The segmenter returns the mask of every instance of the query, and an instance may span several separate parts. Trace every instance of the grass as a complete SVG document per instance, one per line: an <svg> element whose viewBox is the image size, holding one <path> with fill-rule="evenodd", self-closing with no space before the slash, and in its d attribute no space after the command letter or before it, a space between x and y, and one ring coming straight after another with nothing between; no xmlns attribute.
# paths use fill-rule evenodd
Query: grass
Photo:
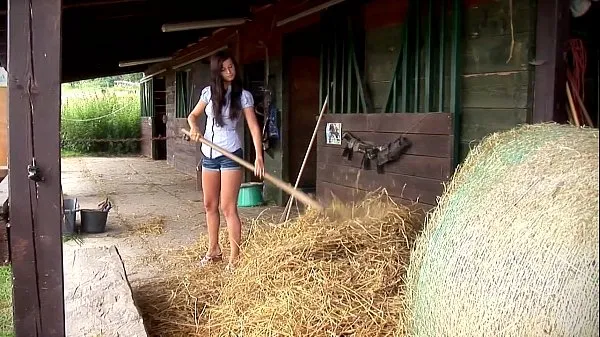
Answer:
<svg viewBox="0 0 600 337"><path fill-rule="evenodd" d="M107 89L101 92L95 90L81 91L74 95L63 94L61 120L61 148L63 156L76 156L88 154L126 154L139 153L139 138L141 134L139 121L140 115L140 103L139 96L136 91Z"/></svg>
<svg viewBox="0 0 600 337"><path fill-rule="evenodd" d="M0 337L10 337L14 336L13 327L12 304L12 274L10 266L2 266L0 269Z"/></svg>
<svg viewBox="0 0 600 337"><path fill-rule="evenodd" d="M69 150L65 149L61 149L61 156L62 158L77 157L85 156L85 154L81 152L77 151Z"/></svg>

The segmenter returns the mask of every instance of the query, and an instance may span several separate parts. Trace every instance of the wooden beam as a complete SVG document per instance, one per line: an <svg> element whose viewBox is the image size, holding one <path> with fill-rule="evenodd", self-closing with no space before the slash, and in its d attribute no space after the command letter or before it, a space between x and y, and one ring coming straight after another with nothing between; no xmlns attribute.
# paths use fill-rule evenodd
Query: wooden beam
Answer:
<svg viewBox="0 0 600 337"><path fill-rule="evenodd" d="M106 0L104 1L82 2L78 2L67 5L66 5L62 8L67 9L74 8L89 7L101 6L112 5L117 5L134 2L143 3L147 3L147 0Z"/></svg>
<svg viewBox="0 0 600 337"><path fill-rule="evenodd" d="M565 86L566 80L566 66L563 60L563 54L566 50L566 42L568 37L570 16L569 9L569 1L557 0L550 0L546 1L537 1L536 58L533 111L531 122L536 123L553 121L558 122L566 122L567 118L565 102L566 98Z"/></svg>
<svg viewBox="0 0 600 337"><path fill-rule="evenodd" d="M61 225L59 126L60 122L61 19L61 0L8 0L8 46L10 170L10 213L11 235L10 242L14 282L13 293L15 333L17 337L34 336L64 336L64 313ZM28 178L28 165L36 164L43 180L38 182Z"/></svg>

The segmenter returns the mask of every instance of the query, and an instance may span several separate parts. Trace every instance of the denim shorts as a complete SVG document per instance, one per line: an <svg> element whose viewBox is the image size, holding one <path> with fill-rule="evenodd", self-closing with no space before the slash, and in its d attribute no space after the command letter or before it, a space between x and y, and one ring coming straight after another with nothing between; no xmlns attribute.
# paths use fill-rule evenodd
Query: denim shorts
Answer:
<svg viewBox="0 0 600 337"><path fill-rule="evenodd" d="M202 170L213 171L233 170L237 170L242 167L236 162L223 155L211 159L206 157L202 160ZM243 151L241 148L231 153L238 157L243 159Z"/></svg>

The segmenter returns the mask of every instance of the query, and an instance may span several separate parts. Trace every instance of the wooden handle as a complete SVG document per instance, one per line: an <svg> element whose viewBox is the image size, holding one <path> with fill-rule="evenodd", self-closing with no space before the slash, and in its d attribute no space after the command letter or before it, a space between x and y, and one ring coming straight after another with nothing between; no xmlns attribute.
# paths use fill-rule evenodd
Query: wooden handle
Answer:
<svg viewBox="0 0 600 337"><path fill-rule="evenodd" d="M572 97L568 82L566 82L566 90L569 106L573 116L574 121L576 126L579 127L581 126L579 119L579 117L573 101L573 97Z"/></svg>
<svg viewBox="0 0 600 337"><path fill-rule="evenodd" d="M323 209L322 205L301 191L295 189L289 184L265 172L264 175L264 179L268 181L285 192L293 196L299 201L312 208L320 210ZM249 170L254 172L255 168L252 164L232 154L226 150L209 141L204 138L200 138L200 142L214 149L230 159L245 167ZM181 129L182 133L191 138L191 135L189 131L185 129Z"/></svg>

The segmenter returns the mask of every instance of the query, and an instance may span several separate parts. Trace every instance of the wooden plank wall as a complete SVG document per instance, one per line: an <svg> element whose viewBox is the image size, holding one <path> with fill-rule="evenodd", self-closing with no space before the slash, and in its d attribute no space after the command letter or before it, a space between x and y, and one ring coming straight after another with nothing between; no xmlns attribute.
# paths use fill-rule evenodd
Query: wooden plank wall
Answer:
<svg viewBox="0 0 600 337"><path fill-rule="evenodd" d="M142 140L140 146L141 144L141 154L147 157L152 158L152 125L151 123L153 118L149 117L141 117L140 120L141 132L141 136Z"/></svg>
<svg viewBox="0 0 600 337"><path fill-rule="evenodd" d="M461 144L461 159L465 158L471 148L477 144L482 138L492 133L509 129L517 125L526 123L530 120L533 98L531 93L534 67L528 63L535 58L535 30L536 0L512 0L512 21L510 13L510 2L502 0L488 0L486 1L473 1L472 6L467 4L462 41L463 47L462 64L463 70L462 87L463 93L462 97ZM514 32L514 46L512 57L510 53L512 37L511 24Z"/></svg>
<svg viewBox="0 0 600 337"><path fill-rule="evenodd" d="M393 197L405 203L417 203L426 210L431 209L437 202L437 198L443 191L442 183L448 180L452 172L452 156L453 142L451 113L394 113L392 114L329 114L325 116L318 135L317 152L317 195L323 202L328 203L334 195L341 200L349 202L361 197L367 192L382 187ZM402 135L412 142L412 146L398 161L386 164L384 174L378 174L373 164L371 170L360 169L362 153L355 153L351 162L342 156L343 147L339 145L327 145L325 139L325 127L329 122L342 123L342 132L348 131L365 141L369 141L382 145L392 141Z"/></svg>
<svg viewBox="0 0 600 337"><path fill-rule="evenodd" d="M176 118L176 74L174 70L171 70L165 74L166 82L166 102L167 124L167 162L177 170L189 175L196 176L197 174L196 168L201 158L200 146L191 142L182 141L180 130L183 128L190 129L186 118ZM199 99L202 90L209 82L210 78L209 69L209 65L198 61L191 65L192 70L191 73L193 85L192 88L192 105L196 104ZM199 123L200 131L204 132L204 118Z"/></svg>
<svg viewBox="0 0 600 337"><path fill-rule="evenodd" d="M176 89L175 84L175 71L169 71L166 76L166 88L167 104L166 109L168 117L167 128L167 157L167 162L177 170L186 174L192 175L196 175L196 167L197 163L196 144L183 141L181 137L180 128L189 128L186 118L176 118L175 111L175 93Z"/></svg>

